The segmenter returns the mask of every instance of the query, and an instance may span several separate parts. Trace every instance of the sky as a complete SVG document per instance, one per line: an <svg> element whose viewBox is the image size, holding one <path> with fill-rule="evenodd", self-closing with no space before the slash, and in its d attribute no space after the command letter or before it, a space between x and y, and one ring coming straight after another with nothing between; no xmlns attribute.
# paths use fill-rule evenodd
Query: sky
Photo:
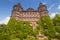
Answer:
<svg viewBox="0 0 60 40"><path fill-rule="evenodd" d="M27 10L28 8L32 8L36 10L37 10L38 7L41 2L47 6L47 9L49 12L50 17L54 17L55 14L58 13L60 14L60 0L0 0L0 24L5 23L6 24L10 18L11 14L12 14L13 6L18 3L20 3L24 10Z"/></svg>

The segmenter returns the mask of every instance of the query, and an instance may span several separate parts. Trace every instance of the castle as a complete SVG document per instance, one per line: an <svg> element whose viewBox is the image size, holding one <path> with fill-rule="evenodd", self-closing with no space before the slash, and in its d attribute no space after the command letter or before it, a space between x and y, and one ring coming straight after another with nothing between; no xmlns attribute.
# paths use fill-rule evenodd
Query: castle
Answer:
<svg viewBox="0 0 60 40"><path fill-rule="evenodd" d="M32 9L34 8L28 8L27 10L23 10L23 9L20 4L19 2L18 4L14 5L11 17L17 18L15 19L18 20L29 21L31 26L34 28L32 29L36 28L38 20L42 18L44 16L48 16L48 11L46 5L45 5L42 3L40 3L38 8L37 9L37 10Z"/></svg>

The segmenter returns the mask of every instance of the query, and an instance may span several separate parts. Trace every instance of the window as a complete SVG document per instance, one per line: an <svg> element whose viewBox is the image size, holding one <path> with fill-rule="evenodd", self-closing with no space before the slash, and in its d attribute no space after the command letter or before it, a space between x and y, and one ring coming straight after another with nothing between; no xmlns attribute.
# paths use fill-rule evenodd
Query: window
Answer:
<svg viewBox="0 0 60 40"><path fill-rule="evenodd" d="M31 16L34 17L34 15Z"/></svg>
<svg viewBox="0 0 60 40"><path fill-rule="evenodd" d="M17 11L19 11L19 8L16 8Z"/></svg>
<svg viewBox="0 0 60 40"><path fill-rule="evenodd" d="M25 17L27 15L22 15Z"/></svg>
<svg viewBox="0 0 60 40"><path fill-rule="evenodd" d="M46 12L42 12L42 16L46 16Z"/></svg>
<svg viewBox="0 0 60 40"><path fill-rule="evenodd" d="M38 13L36 13L36 18L38 15Z"/></svg>
<svg viewBox="0 0 60 40"><path fill-rule="evenodd" d="M16 14L17 18L19 15L20 14Z"/></svg>
<svg viewBox="0 0 60 40"><path fill-rule="evenodd" d="M31 13L28 14L31 15Z"/></svg>
<svg viewBox="0 0 60 40"><path fill-rule="evenodd" d="M41 9L40 7L40 11L43 11L42 7Z"/></svg>

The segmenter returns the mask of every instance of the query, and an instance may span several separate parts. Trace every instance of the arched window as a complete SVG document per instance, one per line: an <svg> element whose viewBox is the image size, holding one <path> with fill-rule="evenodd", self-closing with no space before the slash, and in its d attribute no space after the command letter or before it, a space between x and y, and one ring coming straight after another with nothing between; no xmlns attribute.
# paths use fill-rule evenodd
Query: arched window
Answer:
<svg viewBox="0 0 60 40"><path fill-rule="evenodd" d="M16 8L16 11L19 11L19 8Z"/></svg>
<svg viewBox="0 0 60 40"><path fill-rule="evenodd" d="M39 8L40 11L43 11L43 8Z"/></svg>

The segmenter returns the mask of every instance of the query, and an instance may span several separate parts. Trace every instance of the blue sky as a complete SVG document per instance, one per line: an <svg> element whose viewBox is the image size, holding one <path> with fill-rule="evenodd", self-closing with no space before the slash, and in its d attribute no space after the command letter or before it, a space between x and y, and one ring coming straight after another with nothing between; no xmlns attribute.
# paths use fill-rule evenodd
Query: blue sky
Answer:
<svg viewBox="0 0 60 40"><path fill-rule="evenodd" d="M54 15L57 11L57 13L60 13L60 0L0 0L0 22L1 24L4 20L5 22L7 18L8 19L11 15L13 8L14 5L18 3L20 3L24 10L27 10L28 8L32 8L36 10L41 2L45 4L46 5L49 12L49 14L53 15L52 14Z"/></svg>

